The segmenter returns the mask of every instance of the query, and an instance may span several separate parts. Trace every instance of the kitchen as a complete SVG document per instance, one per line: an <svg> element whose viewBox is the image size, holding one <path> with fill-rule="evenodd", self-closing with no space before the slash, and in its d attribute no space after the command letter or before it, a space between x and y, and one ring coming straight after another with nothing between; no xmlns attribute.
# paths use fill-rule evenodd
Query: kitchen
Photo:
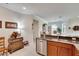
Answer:
<svg viewBox="0 0 79 59"><path fill-rule="evenodd" d="M40 38L37 38L37 43L36 48L37 46L36 52L41 55L46 56L79 56L79 22L78 24L79 20L79 17L73 17L68 19L63 21L63 20L56 21L52 22L50 22L44 26L43 25L44 29L43 27L43 33L42 33Z"/></svg>

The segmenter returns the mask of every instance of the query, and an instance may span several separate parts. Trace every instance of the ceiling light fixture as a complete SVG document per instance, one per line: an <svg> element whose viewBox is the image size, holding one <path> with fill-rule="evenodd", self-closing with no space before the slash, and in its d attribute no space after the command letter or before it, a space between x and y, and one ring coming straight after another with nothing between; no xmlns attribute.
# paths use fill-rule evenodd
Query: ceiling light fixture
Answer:
<svg viewBox="0 0 79 59"><path fill-rule="evenodd" d="M26 10L26 7L22 7L23 10Z"/></svg>

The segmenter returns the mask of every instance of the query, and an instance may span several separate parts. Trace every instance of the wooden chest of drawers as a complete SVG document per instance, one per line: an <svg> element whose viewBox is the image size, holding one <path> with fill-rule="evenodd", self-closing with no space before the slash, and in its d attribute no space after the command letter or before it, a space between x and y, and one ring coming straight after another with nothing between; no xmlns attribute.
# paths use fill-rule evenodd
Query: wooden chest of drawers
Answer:
<svg viewBox="0 0 79 59"><path fill-rule="evenodd" d="M14 40L10 41L8 47L8 51L11 53L24 47L23 40L22 38L17 38Z"/></svg>

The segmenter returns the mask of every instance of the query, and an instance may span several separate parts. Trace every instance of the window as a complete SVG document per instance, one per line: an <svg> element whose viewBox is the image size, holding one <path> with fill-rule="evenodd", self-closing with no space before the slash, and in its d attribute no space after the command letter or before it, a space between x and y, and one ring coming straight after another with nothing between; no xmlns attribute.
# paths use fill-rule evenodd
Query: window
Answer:
<svg viewBox="0 0 79 59"><path fill-rule="evenodd" d="M58 29L57 25L53 24L55 25L52 25L52 34L57 34L57 27Z"/></svg>

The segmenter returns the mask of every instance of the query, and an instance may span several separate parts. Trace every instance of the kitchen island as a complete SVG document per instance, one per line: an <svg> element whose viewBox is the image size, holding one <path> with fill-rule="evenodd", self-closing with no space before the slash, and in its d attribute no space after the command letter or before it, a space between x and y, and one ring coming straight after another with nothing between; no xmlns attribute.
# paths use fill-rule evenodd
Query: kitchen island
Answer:
<svg viewBox="0 0 79 59"><path fill-rule="evenodd" d="M38 53L40 53L41 55L47 55L47 56L78 56L79 55L79 40L78 41L79 37L76 37L76 36L56 36L56 35L46 35L46 38L44 39L43 38L37 39L37 42L39 40L40 41L41 40L42 44L38 44L41 42L37 43L37 48L38 48L37 51ZM41 46L38 46L38 45L41 45ZM41 48L40 50L39 48ZM39 49L39 51L38 50ZM43 41L43 42L42 41ZM42 49L43 49L43 50ZM40 52L41 51L41 52ZM44 53L43 53L44 52Z"/></svg>

